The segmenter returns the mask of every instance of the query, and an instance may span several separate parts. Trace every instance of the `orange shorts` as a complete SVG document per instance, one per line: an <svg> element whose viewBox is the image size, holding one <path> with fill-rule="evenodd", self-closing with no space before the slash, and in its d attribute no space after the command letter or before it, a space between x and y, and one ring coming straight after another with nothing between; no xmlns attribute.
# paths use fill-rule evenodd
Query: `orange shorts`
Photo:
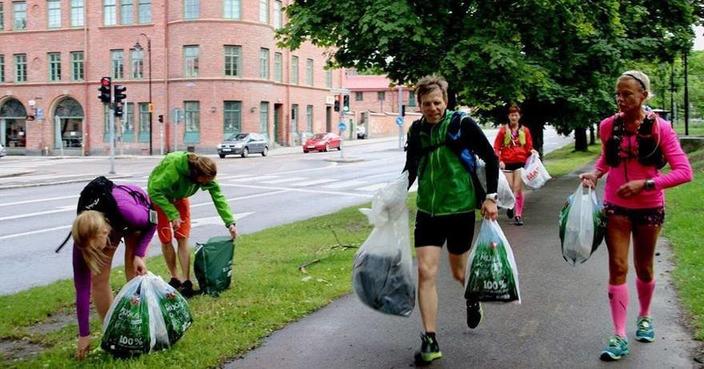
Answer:
<svg viewBox="0 0 704 369"><path fill-rule="evenodd" d="M179 228L175 232L175 239L184 239L189 238L191 229L190 208L190 203L187 197L175 201L172 203L178 211L182 222ZM162 244L171 244L173 237L173 230L167 216L160 207L153 203L153 206L157 212L158 219L157 228L158 236Z"/></svg>

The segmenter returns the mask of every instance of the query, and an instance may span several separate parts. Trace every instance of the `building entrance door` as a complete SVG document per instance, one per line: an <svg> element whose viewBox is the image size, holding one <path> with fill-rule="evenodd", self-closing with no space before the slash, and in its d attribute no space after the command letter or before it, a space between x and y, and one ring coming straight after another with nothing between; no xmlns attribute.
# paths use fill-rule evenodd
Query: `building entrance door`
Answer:
<svg viewBox="0 0 704 369"><path fill-rule="evenodd" d="M0 143L5 146L9 154L16 154L21 155L25 154L27 136L26 123L27 113L22 103L18 99L11 98L0 106Z"/></svg>
<svg viewBox="0 0 704 369"><path fill-rule="evenodd" d="M58 150L61 155L68 155L77 156L84 155L83 149L84 145L84 138L83 120L84 116L82 106L74 99L69 97L60 101L56 106L54 111L55 133L55 150Z"/></svg>

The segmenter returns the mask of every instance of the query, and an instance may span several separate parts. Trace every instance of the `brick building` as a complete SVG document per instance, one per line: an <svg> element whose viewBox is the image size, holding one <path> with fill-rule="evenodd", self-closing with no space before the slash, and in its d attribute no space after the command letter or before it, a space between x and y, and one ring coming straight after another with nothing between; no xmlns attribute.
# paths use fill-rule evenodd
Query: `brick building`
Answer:
<svg viewBox="0 0 704 369"><path fill-rule="evenodd" d="M303 133L333 130L332 90L341 86L342 70L324 70L325 58L323 50L306 43L294 52L276 47L275 31L285 21L282 8L292 0L101 0L0 0L0 140L11 154L45 155L100 155L109 153L109 111L97 98L100 78L109 75L113 83L127 87L124 114L116 123L119 151L128 154L147 154L151 145L153 152L168 151L192 146L198 152L213 153L218 142L233 133L256 132L264 133L272 144L285 145L298 144Z"/></svg>

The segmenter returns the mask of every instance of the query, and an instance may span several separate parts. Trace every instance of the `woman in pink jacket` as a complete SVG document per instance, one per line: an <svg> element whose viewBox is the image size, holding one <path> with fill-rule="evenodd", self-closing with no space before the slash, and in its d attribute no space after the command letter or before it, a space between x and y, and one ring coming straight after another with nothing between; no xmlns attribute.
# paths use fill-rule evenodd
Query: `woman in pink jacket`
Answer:
<svg viewBox="0 0 704 369"><path fill-rule="evenodd" d="M626 282L630 241L633 237L633 256L636 275L636 286L640 308L636 325L635 339L642 342L653 342L655 337L650 305L655 286L653 265L656 242L664 220L664 189L691 181L692 170L687 157L681 148L676 134L669 123L645 108L644 103L652 96L649 77L640 71L627 71L617 79L616 96L619 112L600 123L599 133L602 144L602 152L596 163L593 171L580 175L583 185L594 187L598 179L608 173L605 186L604 207L607 217L606 243L609 255L609 280L608 293L614 331L600 357L606 361L618 360L630 353L625 327L629 297L629 292ZM666 175L658 170L668 163L671 169Z"/></svg>

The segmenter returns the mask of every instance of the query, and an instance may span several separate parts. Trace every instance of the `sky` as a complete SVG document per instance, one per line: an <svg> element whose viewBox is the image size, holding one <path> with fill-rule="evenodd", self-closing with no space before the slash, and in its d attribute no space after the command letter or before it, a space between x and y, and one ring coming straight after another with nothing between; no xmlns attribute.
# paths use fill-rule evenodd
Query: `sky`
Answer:
<svg viewBox="0 0 704 369"><path fill-rule="evenodd" d="M695 27L695 34L696 36L694 46L694 50L704 50L704 27L700 26L696 26L698 27Z"/></svg>

